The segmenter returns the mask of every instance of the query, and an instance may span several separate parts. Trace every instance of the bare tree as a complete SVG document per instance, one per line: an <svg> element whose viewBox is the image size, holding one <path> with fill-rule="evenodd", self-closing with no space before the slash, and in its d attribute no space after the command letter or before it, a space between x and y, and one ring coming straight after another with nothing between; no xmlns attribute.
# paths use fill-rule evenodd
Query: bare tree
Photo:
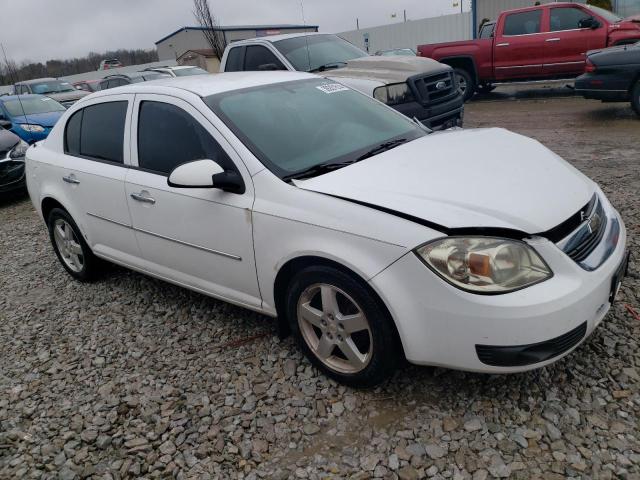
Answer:
<svg viewBox="0 0 640 480"><path fill-rule="evenodd" d="M223 33L218 28L219 26L216 17L212 14L207 0L194 0L194 8L193 13L196 19L196 20L203 29L203 33L207 42L210 46L213 52L218 59L221 60L226 46Z"/></svg>

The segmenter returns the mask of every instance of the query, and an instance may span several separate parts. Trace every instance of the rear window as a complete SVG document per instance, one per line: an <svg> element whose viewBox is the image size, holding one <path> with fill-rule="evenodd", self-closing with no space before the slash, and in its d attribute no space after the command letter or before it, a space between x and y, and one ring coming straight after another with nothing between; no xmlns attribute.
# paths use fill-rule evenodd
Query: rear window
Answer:
<svg viewBox="0 0 640 480"><path fill-rule="evenodd" d="M229 50L224 70L227 72L242 71L243 53L244 47L234 47Z"/></svg>
<svg viewBox="0 0 640 480"><path fill-rule="evenodd" d="M65 153L71 155L123 164L123 152L124 134L127 106L127 101L118 101L116 102L107 102L86 107L73 114L68 121L65 128Z"/></svg>
<svg viewBox="0 0 640 480"><path fill-rule="evenodd" d="M534 10L519 13L515 13L507 15L505 21L503 35L508 36L539 33L540 29L542 10Z"/></svg>

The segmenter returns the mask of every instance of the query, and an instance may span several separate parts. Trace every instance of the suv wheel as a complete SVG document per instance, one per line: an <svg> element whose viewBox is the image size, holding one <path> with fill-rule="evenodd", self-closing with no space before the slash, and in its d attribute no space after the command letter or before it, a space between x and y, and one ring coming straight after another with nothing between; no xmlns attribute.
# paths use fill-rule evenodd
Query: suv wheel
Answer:
<svg viewBox="0 0 640 480"><path fill-rule="evenodd" d="M640 79L638 79L632 89L631 94L631 103L632 107L638 116L639 114L640 116Z"/></svg>
<svg viewBox="0 0 640 480"><path fill-rule="evenodd" d="M380 305L379 301L362 282L335 268L324 266L308 267L298 273L290 283L286 300L287 316L293 332L304 353L315 366L339 382L356 387L369 387L381 383L395 370L398 360L397 337L388 314Z"/></svg>
<svg viewBox="0 0 640 480"><path fill-rule="evenodd" d="M58 208L54 208L49 215L47 223L51 242L55 252L61 264L70 275L79 280L86 281L95 277L99 270L100 265L100 261L91 251L89 247L84 240L80 231L76 224L69 214L65 210Z"/></svg>
<svg viewBox="0 0 640 480"><path fill-rule="evenodd" d="M455 68L454 71L458 85L459 89L463 96L465 102L469 100L474 94L476 89L476 85L474 80L467 70L460 68Z"/></svg>

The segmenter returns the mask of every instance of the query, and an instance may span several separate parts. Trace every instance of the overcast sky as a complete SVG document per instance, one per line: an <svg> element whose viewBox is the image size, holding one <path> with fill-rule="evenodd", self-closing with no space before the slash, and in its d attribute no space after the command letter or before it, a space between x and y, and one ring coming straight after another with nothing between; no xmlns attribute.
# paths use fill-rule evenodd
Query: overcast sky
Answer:
<svg viewBox="0 0 640 480"><path fill-rule="evenodd" d="M0 36L8 57L20 63L25 60L36 61L82 57L90 51L100 52L122 48L154 48L154 42L183 26L196 25L192 12L192 0L5 0L2 5ZM453 7L458 0L303 0L306 23L320 26L321 31L334 33L355 29L357 17L361 28L389 23L402 20L404 8L410 20L458 12L460 7ZM295 23L302 23L301 0L209 0L212 10L222 25ZM467 10L469 0L463 0Z"/></svg>

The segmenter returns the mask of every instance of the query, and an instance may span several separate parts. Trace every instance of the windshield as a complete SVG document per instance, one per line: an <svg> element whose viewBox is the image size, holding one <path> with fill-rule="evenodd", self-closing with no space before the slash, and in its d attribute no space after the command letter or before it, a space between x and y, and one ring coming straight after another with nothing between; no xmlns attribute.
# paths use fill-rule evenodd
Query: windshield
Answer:
<svg viewBox="0 0 640 480"><path fill-rule="evenodd" d="M73 86L68 82L57 80L52 80L47 82L35 83L31 84L32 93L39 94L58 93L65 92L74 91Z"/></svg>
<svg viewBox="0 0 640 480"><path fill-rule="evenodd" d="M385 142L398 139L411 140L422 136L426 133L412 121L369 97L334 82L323 79L311 79L267 85L222 93L205 98L205 102L266 167L282 178L320 165L355 161L365 153Z"/></svg>
<svg viewBox="0 0 640 480"><path fill-rule="evenodd" d="M35 114L45 113L59 111L66 111L65 107L56 101L48 97L31 95L22 95L19 99L14 97L13 99L3 101L5 107L12 117Z"/></svg>
<svg viewBox="0 0 640 480"><path fill-rule="evenodd" d="M591 5L583 5L588 8L598 15L604 18L608 21L612 23L620 22L623 19L610 11L606 10L602 8Z"/></svg>
<svg viewBox="0 0 640 480"><path fill-rule="evenodd" d="M298 71L312 71L317 70L326 65L336 65L341 66L341 64L353 59L368 56L368 54L357 47L337 36L333 35L308 35L281 40L273 43L276 47Z"/></svg>
<svg viewBox="0 0 640 480"><path fill-rule="evenodd" d="M209 73L205 70L201 68L197 67L193 67L191 68L185 68L177 69L173 70L173 72L177 77L186 76L205 74Z"/></svg>

